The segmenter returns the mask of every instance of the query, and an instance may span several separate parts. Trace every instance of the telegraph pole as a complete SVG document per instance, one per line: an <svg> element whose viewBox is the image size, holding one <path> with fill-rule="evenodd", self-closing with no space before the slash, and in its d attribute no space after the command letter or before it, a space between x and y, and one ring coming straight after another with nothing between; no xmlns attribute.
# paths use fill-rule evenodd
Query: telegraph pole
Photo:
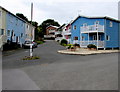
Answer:
<svg viewBox="0 0 120 92"><path fill-rule="evenodd" d="M31 3L31 31L30 29L31 33L31 41L32 43L32 25L33 13L33 3ZM33 54L33 50L32 45L33 45L31 42L30 46L30 55L32 58Z"/></svg>

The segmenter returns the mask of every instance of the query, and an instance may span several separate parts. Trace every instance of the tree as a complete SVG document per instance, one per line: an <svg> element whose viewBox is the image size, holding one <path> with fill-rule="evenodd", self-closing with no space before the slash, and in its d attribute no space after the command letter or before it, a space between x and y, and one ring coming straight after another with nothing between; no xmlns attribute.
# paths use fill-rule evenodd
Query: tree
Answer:
<svg viewBox="0 0 120 92"><path fill-rule="evenodd" d="M51 25L59 27L60 25L60 24L52 19L48 19L44 21L43 21L41 25L40 25L42 28L43 34L47 33L46 32L46 26L47 28L50 24Z"/></svg>
<svg viewBox="0 0 120 92"><path fill-rule="evenodd" d="M17 16L26 21L29 22L27 17L25 16L21 13L16 13L16 17Z"/></svg>

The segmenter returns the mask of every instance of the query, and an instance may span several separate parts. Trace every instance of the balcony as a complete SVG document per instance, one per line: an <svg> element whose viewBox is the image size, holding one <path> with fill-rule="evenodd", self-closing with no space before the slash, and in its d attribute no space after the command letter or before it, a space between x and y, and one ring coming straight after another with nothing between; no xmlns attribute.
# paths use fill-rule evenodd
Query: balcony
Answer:
<svg viewBox="0 0 120 92"><path fill-rule="evenodd" d="M97 32L104 33L104 25L91 25L89 26L84 26L79 29L81 29L81 33L96 33Z"/></svg>
<svg viewBox="0 0 120 92"><path fill-rule="evenodd" d="M56 30L55 35L61 34L61 31L57 31Z"/></svg>
<svg viewBox="0 0 120 92"><path fill-rule="evenodd" d="M96 41L80 41L80 46L83 47L87 47L87 45L92 44L96 45L97 46L98 44L98 48L104 48L104 41L98 41L94 40Z"/></svg>
<svg viewBox="0 0 120 92"><path fill-rule="evenodd" d="M71 35L71 30L69 29L70 30L63 31L63 35Z"/></svg>
<svg viewBox="0 0 120 92"><path fill-rule="evenodd" d="M44 35L44 38L55 38L55 35Z"/></svg>

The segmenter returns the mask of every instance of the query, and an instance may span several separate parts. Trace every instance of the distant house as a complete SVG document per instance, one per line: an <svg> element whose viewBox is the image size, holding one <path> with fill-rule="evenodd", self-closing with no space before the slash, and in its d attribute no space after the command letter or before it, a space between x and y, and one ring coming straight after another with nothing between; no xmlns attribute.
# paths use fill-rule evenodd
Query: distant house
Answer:
<svg viewBox="0 0 120 92"><path fill-rule="evenodd" d="M56 26L51 25L47 27L46 30L46 35L44 35L44 38L47 39L55 39L55 31L56 31L58 27Z"/></svg>
<svg viewBox="0 0 120 92"><path fill-rule="evenodd" d="M35 38L35 31L34 33L35 27L31 25L31 24L26 22L25 25L25 40L32 40L32 42Z"/></svg>
<svg viewBox="0 0 120 92"><path fill-rule="evenodd" d="M93 44L97 46L97 48L105 48L103 49L110 48L118 48L119 46L119 34L120 36L119 31L120 31L119 28L120 21L109 17L90 17L82 16L78 16L71 24L71 40L72 44L76 44L74 43L80 44L81 47L85 47L86 48L88 44Z"/></svg>
<svg viewBox="0 0 120 92"><path fill-rule="evenodd" d="M63 29L62 33L63 39L65 39L69 42L67 43L71 43L71 22L67 24L66 24Z"/></svg>
<svg viewBox="0 0 120 92"><path fill-rule="evenodd" d="M24 20L15 15L4 8L0 6L0 25L3 25L1 26L0 27L3 27L1 28L0 29L0 34L1 32L0 36L0 40L1 42L1 39L3 40L1 43L0 41L1 47L3 44L2 45L3 42L4 41L5 43L9 42L7 43L14 43L18 44L22 46L22 45L25 41L26 40L30 39L34 40L34 29L36 28ZM4 36L4 39L3 38Z"/></svg>
<svg viewBox="0 0 120 92"><path fill-rule="evenodd" d="M63 37L62 33L65 26L65 24L64 24L58 28L55 32L55 41L60 42L63 38Z"/></svg>

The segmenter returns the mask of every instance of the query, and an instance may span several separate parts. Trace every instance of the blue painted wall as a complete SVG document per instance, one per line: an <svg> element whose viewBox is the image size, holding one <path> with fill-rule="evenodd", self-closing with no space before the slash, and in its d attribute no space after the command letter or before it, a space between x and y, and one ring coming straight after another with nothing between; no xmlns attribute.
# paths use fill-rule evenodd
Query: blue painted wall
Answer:
<svg viewBox="0 0 120 92"><path fill-rule="evenodd" d="M7 30L6 35L8 34L8 30L10 30L10 36L7 36L7 40L10 40L11 41L12 30L13 32L14 30L14 37L12 41L14 42L16 42L16 37L19 37L20 44L24 43L25 39L25 22L16 17L10 13L7 12L6 17L6 32ZM21 35L21 34L23 34L22 38Z"/></svg>
<svg viewBox="0 0 120 92"><path fill-rule="evenodd" d="M100 21L99 22L100 25L104 25L105 27L105 33L99 33L100 36L101 34L101 41L105 40L105 49L106 48L119 47L118 44L119 44L118 39L119 36L118 35L119 27L118 29L119 25L119 22L114 21L112 20L101 18L93 18L79 17L78 19L74 21L71 25L72 27L71 32L72 34L71 35L71 39L73 42L75 35L76 37L77 35L79 42L81 37L80 36L80 31L81 33L80 27L82 27L84 23L87 23L87 25L94 25L96 21ZM84 35L84 40L88 40L88 35L89 34L82 34L83 37ZM104 39L106 39L107 34L109 37L110 35L110 40L108 41ZM89 39L92 40L93 40L93 34L90 34L90 38ZM110 25L110 21L111 21L113 25L111 28ZM74 26L76 25L76 30L74 30ZM105 22L106 19L106 24Z"/></svg>
<svg viewBox="0 0 120 92"><path fill-rule="evenodd" d="M110 40L108 42L106 39L106 48L110 48L115 47L113 48L118 47L118 43L119 45L118 40L118 36L119 38L118 33L119 29L118 26L119 28L119 23L118 22L107 19L106 20L106 35L110 36ZM110 27L110 20L112 23L112 27Z"/></svg>
<svg viewBox="0 0 120 92"><path fill-rule="evenodd" d="M73 22L71 26L72 26L71 33L71 35L72 33L71 38L73 42L75 36L77 36L79 39L78 40L80 41L80 31L81 33L80 27L82 27L84 23L87 23L87 25L94 25L96 21L100 21L99 22L100 25L104 25L104 19L100 19L99 17L98 19L90 18L80 17L74 22ZM88 40L88 34L83 34L81 35L85 37L85 40ZM74 26L76 25L76 30L74 30ZM92 37L89 38L92 40Z"/></svg>

